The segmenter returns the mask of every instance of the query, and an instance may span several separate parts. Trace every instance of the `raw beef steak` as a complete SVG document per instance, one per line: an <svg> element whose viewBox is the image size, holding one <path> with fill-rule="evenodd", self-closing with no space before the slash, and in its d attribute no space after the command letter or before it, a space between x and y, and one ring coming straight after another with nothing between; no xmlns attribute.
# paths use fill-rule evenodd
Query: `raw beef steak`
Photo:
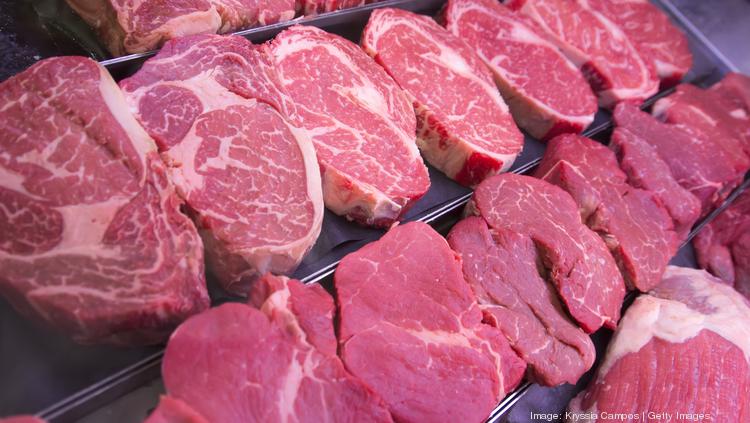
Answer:
<svg viewBox="0 0 750 423"><path fill-rule="evenodd" d="M183 401L167 396L162 396L157 407L143 423L209 423L204 417L199 414Z"/></svg>
<svg viewBox="0 0 750 423"><path fill-rule="evenodd" d="M670 215L677 238L677 242L681 242L686 239L693 225L699 219L701 208L700 201L691 193L679 185L672 175L669 166L659 156L656 149L634 133L624 127L617 127L612 134L609 147L613 150L618 158L620 167L627 176L628 182L631 186L649 191L660 201Z"/></svg>
<svg viewBox="0 0 750 423"><path fill-rule="evenodd" d="M447 238L450 246L461 256L464 276L476 296L485 321L500 329L514 350L528 365L528 370L533 380L548 387L567 383L574 384L594 363L595 351L591 339L570 320L559 301L553 287L548 284L539 273L540 258L531 239L511 231L490 229L481 217L468 217L454 226Z"/></svg>
<svg viewBox="0 0 750 423"><path fill-rule="evenodd" d="M663 87L670 87L678 84L692 66L692 57L687 38L676 26L671 23L668 16L648 0L585 0L584 3L590 8L598 12L617 25L633 43L643 59L650 61L654 67Z"/></svg>
<svg viewBox="0 0 750 423"><path fill-rule="evenodd" d="M489 178L479 185L467 207L467 214L481 215L491 228L497 230L510 230L531 237L540 253L544 265L563 302L572 316L586 332L591 333L603 326L615 328L620 315L620 309L625 293L625 286L616 264L603 241L582 223L577 206L569 194L557 187L542 180L522 175L504 174Z"/></svg>
<svg viewBox="0 0 750 423"><path fill-rule="evenodd" d="M507 4L513 9L518 10L537 22L547 35L548 39L560 48L569 59L578 66L599 98L599 106L610 108L620 101L639 103L658 91L659 81L652 66L641 57L634 45L616 24L587 6L586 0L512 0Z"/></svg>
<svg viewBox="0 0 750 423"><path fill-rule="evenodd" d="M416 121L411 105L403 92L381 67L350 41L311 26L294 26L278 35L271 44L271 49L283 83L298 107L302 126L308 130L314 142L323 180L323 193L326 206L335 213L364 224L387 227L402 216L408 208L428 190L430 181L415 141Z"/></svg>
<svg viewBox="0 0 750 423"><path fill-rule="evenodd" d="M149 344L161 342L185 318L208 307L209 302L205 287L202 245L194 226L180 211L182 203L169 182L153 141L130 114L120 91L105 69L92 60L80 57L62 57L41 61L22 73L0 84L0 222L0 292L20 311L68 332L78 341L86 343Z"/></svg>
<svg viewBox="0 0 750 423"><path fill-rule="evenodd" d="M334 279L339 309L339 336L341 356L347 368L382 396L395 420L401 422L483 422L500 399L518 384L526 366L515 354L500 331L482 322L482 314L470 289L463 278L460 259L449 247L446 241L428 225L419 221L394 227L380 239L345 257L338 266Z"/></svg>
<svg viewBox="0 0 750 423"><path fill-rule="evenodd" d="M266 48L253 45L242 37L205 34L170 40L157 56L147 61L138 73L120 83L131 109L159 146L173 182L188 205L205 243L208 264L222 286L235 294L245 295L250 283L266 272L290 274L315 242L321 230L323 210L320 176L312 143L306 133L290 124L288 119L294 119L294 109L279 82Z"/></svg>
<svg viewBox="0 0 750 423"><path fill-rule="evenodd" d="M729 194L742 180L744 173L727 165L737 159L712 138L697 137L682 130L678 127L660 122L648 114L629 104L621 104L614 110L614 119L616 126L624 128L653 147L661 159L668 165L675 180L700 200L703 215L707 214Z"/></svg>
<svg viewBox="0 0 750 423"><path fill-rule="evenodd" d="M733 286L738 291L750 299L750 191L744 191L732 202L730 206L702 229L693 240L698 264L709 272Z"/></svg>
<svg viewBox="0 0 750 423"><path fill-rule="evenodd" d="M513 121L506 105L496 88L490 73L482 62L465 43L445 30L429 17L398 9L385 8L373 11L362 36L362 48L381 65L403 89L413 104L417 119L417 142L425 159L449 177L466 186L474 186L487 177L508 170L523 147L523 137Z"/></svg>
<svg viewBox="0 0 750 423"><path fill-rule="evenodd" d="M710 87L710 90L719 93L725 101L729 109L732 116L738 119L750 119L750 77L739 73L732 72L725 75L722 80Z"/></svg>
<svg viewBox="0 0 750 423"><path fill-rule="evenodd" d="M162 372L168 395L184 401L209 421L227 423L299 421L304 422L344 421L391 422L391 416L379 397L361 381L347 372L337 356L332 317L334 306L333 299L318 285L304 286L298 281L268 275L255 285L264 291L262 295L252 295L255 299L265 297L260 311L245 304L227 303L189 319L174 332L165 351ZM307 316L297 315L295 306L302 310L325 310L325 314L311 316L317 321L310 322Z"/></svg>
<svg viewBox="0 0 750 423"><path fill-rule="evenodd" d="M640 415L647 412L672 414L672 421L750 422L750 304L730 288L720 283L704 271L670 266L665 273L663 282L648 295L639 296L625 314L591 385L570 403L569 411L576 413L616 413ZM621 418L621 422L640 421L633 418ZM709 415L711 419L693 417L700 414ZM692 415L680 417L676 413ZM583 420L591 423L598 419Z"/></svg>
<svg viewBox="0 0 750 423"><path fill-rule="evenodd" d="M597 109L597 100L580 71L552 44L541 36L542 32L534 22L510 10L496 0L449 0L443 14L446 28L469 44L491 70L498 88L509 106L516 123L534 137L547 140L561 133L581 132L592 122Z"/></svg>
<svg viewBox="0 0 750 423"><path fill-rule="evenodd" d="M349 8L361 6L365 4L365 0L296 0L296 9L305 15L314 15L320 13L330 12Z"/></svg>
<svg viewBox="0 0 750 423"><path fill-rule="evenodd" d="M292 19L295 13L295 0L162 0L158 1L140 0L66 0L69 5L88 23L96 30L102 41L113 55L117 56L129 53L139 53L155 49L168 40L180 36L205 33L229 32L257 25L264 25Z"/></svg>
<svg viewBox="0 0 750 423"><path fill-rule="evenodd" d="M660 99L654 104L652 114L662 121L675 125L697 137L704 138L712 138L716 142L733 157L734 161L726 163L743 172L750 168L750 119L744 109L737 107L732 99L723 95L720 90L704 90L689 84L680 84L674 93Z"/></svg>
<svg viewBox="0 0 750 423"><path fill-rule="evenodd" d="M583 222L592 230L601 236L617 263L628 287L645 292L658 284L667 265L678 245L671 218L664 207L650 192L627 185L627 177L619 167L615 154L605 146L585 137L573 134L559 136L551 140L534 175L560 187L569 193L577 204Z"/></svg>

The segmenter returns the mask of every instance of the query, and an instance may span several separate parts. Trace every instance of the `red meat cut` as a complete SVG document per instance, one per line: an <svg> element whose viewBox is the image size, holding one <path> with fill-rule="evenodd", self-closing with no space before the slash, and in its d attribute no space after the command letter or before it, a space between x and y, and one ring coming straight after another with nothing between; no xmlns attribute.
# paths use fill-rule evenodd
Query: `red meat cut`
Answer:
<svg viewBox="0 0 750 423"><path fill-rule="evenodd" d="M563 302L572 316L586 332L591 333L603 326L614 329L619 319L620 309L625 293L625 286L616 264L603 241L582 223L576 204L568 193L549 183L526 175L504 174L489 178L479 185L467 207L467 213L482 216L490 228L497 230L510 230L531 237L540 253L544 265Z"/></svg>
<svg viewBox="0 0 750 423"><path fill-rule="evenodd" d="M600 106L610 108L623 101L639 103L658 91L659 81L652 66L641 57L634 45L617 25L588 6L585 0L512 0L507 3L510 8L517 10L534 20L545 33L549 40L560 48L569 59L579 67L598 97Z"/></svg>
<svg viewBox="0 0 750 423"><path fill-rule="evenodd" d="M541 29L532 21L510 10L496 0L449 0L443 14L444 23L448 30L469 44L494 74L495 81L517 124L535 138L547 140L561 133L580 133L591 123L597 110L597 100L580 71L552 44L543 37Z"/></svg>
<svg viewBox="0 0 750 423"><path fill-rule="evenodd" d="M316 150L323 180L324 203L333 212L363 224L387 227L402 216L408 208L429 189L430 180L415 141L416 119L407 97L386 72L359 48L348 40L310 26L295 26L282 32L271 43L271 50L283 84L298 107L302 126L310 133Z"/></svg>
<svg viewBox="0 0 750 423"><path fill-rule="evenodd" d="M505 103L496 88L490 73L482 62L465 43L445 30L429 17L398 9L387 8L374 10L362 35L362 48L389 73L405 92L413 104L417 117L417 143L426 160L449 177L464 185L474 186L487 177L508 170L523 147L523 136L515 125Z"/></svg>
<svg viewBox="0 0 750 423"><path fill-rule="evenodd" d="M534 175L560 187L569 193L577 204L583 222L592 230L600 235L614 257L628 287L646 292L660 282L662 274L678 245L671 218L659 201L649 192L628 185L626 176L619 167L615 154L606 146L585 137L573 134L559 136L551 140Z"/></svg>
<svg viewBox="0 0 750 423"><path fill-rule="evenodd" d="M616 24L633 43L642 58L650 62L654 67L663 87L671 87L679 83L692 66L692 57L687 38L670 20L668 16L648 0L585 0L586 6L600 13L608 19Z"/></svg>
<svg viewBox="0 0 750 423"><path fill-rule="evenodd" d="M63 57L44 60L0 84L0 224L0 291L17 310L69 333L82 343L151 344L162 342L184 318L208 308L209 302L205 286L202 243L191 221L179 211L182 203L168 179L154 143L130 113L120 90L105 69L92 60L81 57Z"/></svg>
<svg viewBox="0 0 750 423"><path fill-rule="evenodd" d="M641 414L646 413L672 413L672 421L689 421L710 420L694 416L702 414L717 422L738 423L750 421L750 304L741 296L704 271L670 266L667 270L660 285L649 294L638 297L626 312L591 385L571 402L568 408L570 412L599 415L603 413ZM622 422L640 421L641 419L624 417L616 420ZM579 421L593 422L599 420L592 418ZM679 416L675 413L682 413L689 416Z"/></svg>
<svg viewBox="0 0 750 423"><path fill-rule="evenodd" d="M334 278L340 322L338 331L341 355L347 369L360 378L382 396L395 420L401 422L483 422L500 399L518 384L526 366L515 354L500 331L482 322L482 314L470 289L463 278L460 260L441 236L425 223L412 222L392 228L380 239L345 257L338 266Z"/></svg>
<svg viewBox="0 0 750 423"><path fill-rule="evenodd" d="M705 138L696 136L684 131L678 127L660 122L650 115L629 104L617 106L614 112L614 120L617 127L624 128L653 147L661 159L668 165L675 180L684 188L691 192L701 203L701 215L709 213L717 204L721 203L742 180L744 172L727 165L736 161L737 157L723 148L713 137Z"/></svg>
<svg viewBox="0 0 750 423"><path fill-rule="evenodd" d="M143 423L209 423L206 419L199 414L183 401L167 396L161 396L158 406Z"/></svg>
<svg viewBox="0 0 750 423"><path fill-rule="evenodd" d="M365 0L296 0L296 9L305 15L314 15L320 13L330 12L349 8L361 6L365 4Z"/></svg>
<svg viewBox="0 0 750 423"><path fill-rule="evenodd" d="M745 172L750 166L750 136L750 122L745 115L738 118L733 117L731 107L724 99L719 92L712 90L704 90L689 84L680 84L674 93L660 99L653 106L652 114L660 120L676 126L698 138L710 138L729 154L734 160L725 164L731 166L739 172Z"/></svg>
<svg viewBox="0 0 750 423"><path fill-rule="evenodd" d="M295 13L295 0L172 0L150 1L110 0L66 0L69 5L90 25L96 30L101 40L113 55L118 56L128 53L139 53L155 49L168 40L181 36L208 33L225 33L258 25L265 25L292 19Z"/></svg>
<svg viewBox="0 0 750 423"><path fill-rule="evenodd" d="M710 90L716 92L721 95L732 116L737 119L742 119L746 120L750 119L750 77L739 73L731 72L724 76L722 80L710 87Z"/></svg>
<svg viewBox="0 0 750 423"><path fill-rule="evenodd" d="M485 321L500 329L514 350L528 365L528 371L534 381L547 386L554 386L566 383L574 384L594 363L595 351L591 339L569 319L559 301L553 287L548 284L539 273L540 258L531 239L511 231L490 229L481 217L469 217L454 225L447 238L450 245L461 257L464 276L476 296Z"/></svg>
<svg viewBox="0 0 750 423"><path fill-rule="evenodd" d="M651 192L658 199L668 212L672 220L678 243L686 239L694 223L698 220L701 210L700 201L691 193L679 185L672 175L669 166L659 156L656 149L634 133L624 127L616 127L612 135L609 147L613 150L618 158L620 167L627 176L629 185Z"/></svg>
<svg viewBox="0 0 750 423"><path fill-rule="evenodd" d="M724 210L717 217L702 228L693 241L698 265L734 287L740 293L750 298L750 191L744 191Z"/></svg>
<svg viewBox="0 0 750 423"><path fill-rule="evenodd" d="M221 285L230 292L245 295L251 282L264 273L291 274L316 240L322 226L323 206L320 176L313 146L308 136L287 120L296 118L293 106L281 86L265 47L255 46L240 36L197 35L169 41L156 57L149 59L134 76L120 83L137 118L157 142L168 167L170 177L189 208L206 246L207 263Z"/></svg>
<svg viewBox="0 0 750 423"><path fill-rule="evenodd" d="M167 346L162 367L163 378L168 395L184 402L210 422L243 423L252 421L273 422L297 421L302 422L345 421L392 422L391 416L379 397L362 382L348 373L335 353L336 347L332 318L334 309L333 299L318 285L304 286L298 281L266 274L255 286L262 293L250 295L255 299L263 299L260 311L246 304L226 303L189 319L174 332ZM296 314L298 310L317 310L322 312L308 315Z"/></svg>

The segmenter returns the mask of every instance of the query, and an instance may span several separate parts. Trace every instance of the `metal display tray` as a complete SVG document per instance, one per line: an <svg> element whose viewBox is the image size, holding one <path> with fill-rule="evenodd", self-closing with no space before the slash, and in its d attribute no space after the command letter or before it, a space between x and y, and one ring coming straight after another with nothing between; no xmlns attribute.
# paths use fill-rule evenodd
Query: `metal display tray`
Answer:
<svg viewBox="0 0 750 423"><path fill-rule="evenodd" d="M81 346L53 330L35 325L15 313L8 304L0 299L0 372L3 376L0 386L0 416L24 413L35 413L55 423L75 421L141 385L158 377L163 350L161 346L125 349L103 346ZM308 283L320 282L325 286L340 259L345 255L380 237L384 231L360 227L326 211L321 236L294 276ZM269 39L288 26L298 23L314 25L358 42L361 31L373 9L385 7L398 7L429 15L436 14L445 0L388 0L361 7L238 32L254 42L261 42ZM428 166L432 185L429 191L406 215L406 221L421 220L446 230L458 219L461 210L470 197L472 191L446 178L443 174ZM714 83L733 67L696 30L676 20L688 33L695 64L685 80L704 86ZM527 173L537 164L544 150L544 144L526 135L524 150L510 170L515 173ZM145 53L101 61L118 80L135 72L151 53ZM607 140L611 129L611 117L607 111L599 110L594 123L584 134L603 142ZM532 386L524 384L501 403L490 418L494 421L502 417ZM209 276L209 289L214 304L239 300L224 293L212 283ZM656 99L670 93L666 91L658 94L643 105L648 108ZM85 51L66 53L95 55L93 51Z"/></svg>

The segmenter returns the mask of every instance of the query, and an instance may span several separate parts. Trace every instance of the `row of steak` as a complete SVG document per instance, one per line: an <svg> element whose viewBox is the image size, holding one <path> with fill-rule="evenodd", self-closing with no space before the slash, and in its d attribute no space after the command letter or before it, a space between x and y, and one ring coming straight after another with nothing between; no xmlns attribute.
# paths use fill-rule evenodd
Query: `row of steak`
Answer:
<svg viewBox="0 0 750 423"><path fill-rule="evenodd" d="M172 0L150 1L112 0L66 0L67 4L85 21L95 30L101 42L113 56L145 52L157 49L170 39L186 35L226 33L288 21L295 18L363 6L380 0Z"/></svg>

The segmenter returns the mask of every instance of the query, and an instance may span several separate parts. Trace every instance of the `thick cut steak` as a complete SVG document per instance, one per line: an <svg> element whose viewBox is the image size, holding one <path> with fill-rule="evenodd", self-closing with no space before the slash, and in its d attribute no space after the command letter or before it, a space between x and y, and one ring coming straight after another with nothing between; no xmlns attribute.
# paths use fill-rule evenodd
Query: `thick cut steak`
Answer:
<svg viewBox="0 0 750 423"><path fill-rule="evenodd" d="M658 91L659 81L652 66L642 58L634 45L617 25L588 6L585 0L512 0L507 4L513 9L518 10L537 22L552 43L558 46L570 60L578 66L599 98L599 105L609 108L622 101L640 103Z"/></svg>
<svg viewBox="0 0 750 423"><path fill-rule="evenodd" d="M209 267L224 288L236 294L246 294L249 284L260 275L270 271L278 274L290 274L315 242L321 229L323 210L320 176L313 145L306 133L288 122L294 118L294 108L280 84L265 46L255 46L240 36L198 35L170 40L157 56L147 61L138 73L120 83L137 118L158 143L172 180L187 204L204 241Z"/></svg>
<svg viewBox="0 0 750 423"><path fill-rule="evenodd" d="M295 0L162 0L158 1L146 0L66 0L69 5L90 25L96 30L102 41L113 55L117 56L129 53L139 53L155 49L168 40L181 36L206 33L230 32L260 24L264 25L292 19L295 13Z"/></svg>
<svg viewBox="0 0 750 423"><path fill-rule="evenodd" d="M321 170L325 205L333 212L366 225L387 226L399 219L408 208L429 189L430 180L415 141L416 121L412 107L404 93L383 69L352 42L311 26L294 26L278 35L271 43L271 50L284 85L297 105L302 125L312 136Z"/></svg>
<svg viewBox="0 0 750 423"><path fill-rule="evenodd" d="M624 283L615 263L602 239L582 223L576 204L568 193L545 181L527 176L511 174L504 174L489 178L479 185L467 207L467 213L482 216L491 228L498 230L506 229L531 237L539 251L550 278L571 315L587 333L592 333L603 325L609 328L615 328L620 315L620 309L625 293Z"/></svg>
<svg viewBox="0 0 750 423"><path fill-rule="evenodd" d="M525 364L517 357L500 331L482 322L482 314L470 288L463 278L460 259L449 247L446 241L428 225L419 221L394 227L380 239L345 257L338 266L334 278L340 320L338 333L342 358L347 368L382 396L395 420L401 422L483 422L500 399L518 384L524 372Z"/></svg>
<svg viewBox="0 0 750 423"><path fill-rule="evenodd" d="M365 4L365 0L296 0L296 6L298 11L305 15L314 15L320 13L330 12L349 8L361 6Z"/></svg>
<svg viewBox="0 0 750 423"><path fill-rule="evenodd" d="M670 20L668 16L648 0L585 0L585 5L598 12L617 25L633 43L642 58L650 62L654 67L663 87L670 87L678 84L692 66L692 57L687 38Z"/></svg>
<svg viewBox="0 0 750 423"><path fill-rule="evenodd" d="M162 342L183 319L208 307L208 298L205 286L202 243L192 223L180 210L182 202L169 182L153 141L132 116L120 91L105 69L92 60L80 57L63 57L41 61L22 73L0 84L0 211L0 292L20 311L68 332L78 341L86 343L147 344Z"/></svg>
<svg viewBox="0 0 750 423"><path fill-rule="evenodd" d="M711 138L730 154L734 161L726 163L743 172L750 168L750 120L744 108L737 107L733 98L722 94L721 90L705 90L689 84L680 84L674 93L660 99L654 104L652 114L662 121L675 125L699 138Z"/></svg>
<svg viewBox="0 0 750 423"><path fill-rule="evenodd" d="M446 28L471 46L492 72L497 86L508 105L517 124L538 139L549 139L561 133L581 132L592 122L597 109L597 100L580 71L551 43L544 38L541 31L534 22L510 10L496 0L450 0L444 10L443 17Z"/></svg>
<svg viewBox="0 0 750 423"><path fill-rule="evenodd" d="M391 416L379 397L361 381L347 372L337 355L332 318L334 307L333 299L319 285L303 286L299 281L268 275L259 280L254 289L260 289L263 293L251 295L255 299L264 299L259 310L245 304L227 303L189 319L174 332L166 349L162 370L165 385L168 395L183 401L211 422L239 423L252 422L305 422L342 421L391 422ZM297 314L297 310L316 310L320 313Z"/></svg>
<svg viewBox="0 0 750 423"><path fill-rule="evenodd" d="M559 136L551 140L534 175L560 187L569 193L577 204L583 222L592 230L601 236L618 265L628 288L647 291L660 282L662 274L678 245L671 218L660 202L650 192L630 186L627 182L627 176L620 168L615 154L606 146L580 135L569 134Z"/></svg>
<svg viewBox="0 0 750 423"><path fill-rule="evenodd" d="M454 226L447 238L450 245L461 257L464 276L476 296L485 321L500 329L518 355L527 362L530 375L533 380L546 386L554 386L566 383L574 384L594 363L595 351L590 338L570 320L559 301L555 289L543 279L538 270L541 263L534 245L531 239L511 231L490 229L481 217L468 217Z"/></svg>
<svg viewBox="0 0 750 423"><path fill-rule="evenodd" d="M719 422L750 422L750 304L741 296L704 271L670 266L665 273L663 281L650 294L639 296L626 312L591 385L570 403L568 411L587 414L616 413L640 415L647 412L672 414L672 421L690 421L709 420ZM616 420L623 422L640 421L626 417ZM592 422L599 420L592 418L582 421ZM695 416L710 415L710 419ZM689 416L679 416L675 413L682 413Z"/></svg>
<svg viewBox="0 0 750 423"><path fill-rule="evenodd" d="M206 419L190 407L189 405L182 401L168 396L162 396L157 407L143 423L209 423Z"/></svg>
<svg viewBox="0 0 750 423"><path fill-rule="evenodd" d="M728 107L732 116L738 119L750 119L750 77L739 73L732 72L725 75L722 80L710 87L710 90L719 93L725 101L725 105Z"/></svg>
<svg viewBox="0 0 750 423"><path fill-rule="evenodd" d="M506 105L495 86L490 73L480 59L463 41L448 32L429 17L398 9L385 8L373 12L362 36L362 48L379 63L403 89L413 104L417 119L417 143L427 161L453 179L464 185L474 186L487 177L508 170L523 147L523 136L514 123Z"/></svg>
<svg viewBox="0 0 750 423"><path fill-rule="evenodd" d="M728 164L738 159L727 151L713 138L698 137L683 130L676 126L663 123L632 105L624 104L617 106L614 112L614 120L617 127L624 128L653 147L661 159L668 165L675 180L701 201L701 213L705 215L724 199L741 181L744 174Z"/></svg>
<svg viewBox="0 0 750 423"><path fill-rule="evenodd" d="M677 242L681 242L686 239L693 225L699 219L701 208L700 201L691 193L679 185L672 175L669 166L659 156L656 149L643 139L624 127L616 127L612 135L609 146L615 153L618 159L620 167L627 176L628 183L632 186L649 191L660 200L672 219L675 232L677 236Z"/></svg>
<svg viewBox="0 0 750 423"><path fill-rule="evenodd" d="M720 214L700 231L693 241L698 265L734 287L738 291L750 299L750 191L744 191Z"/></svg>

